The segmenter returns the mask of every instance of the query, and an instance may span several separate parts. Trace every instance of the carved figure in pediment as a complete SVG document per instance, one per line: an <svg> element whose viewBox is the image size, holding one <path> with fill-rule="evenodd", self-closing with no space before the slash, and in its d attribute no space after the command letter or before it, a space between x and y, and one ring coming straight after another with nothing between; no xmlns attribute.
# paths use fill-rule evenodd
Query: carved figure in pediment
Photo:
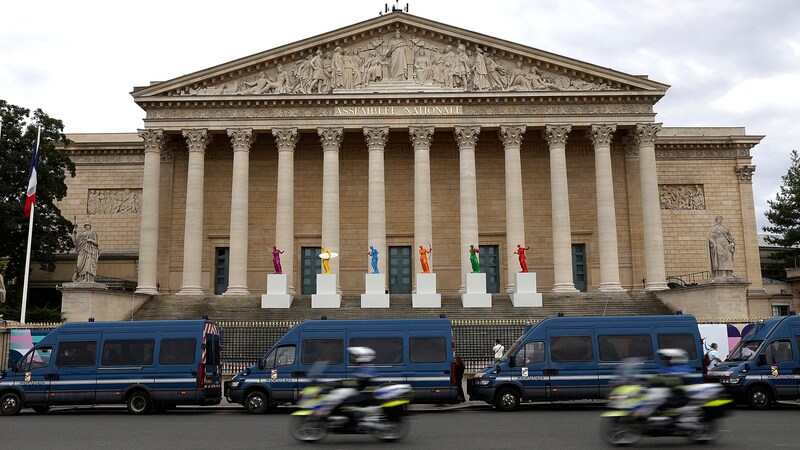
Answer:
<svg viewBox="0 0 800 450"><path fill-rule="evenodd" d="M361 84L360 69L359 70L360 64L359 59L357 55L345 49L342 52L343 68L342 83L342 87L346 89L351 89Z"/></svg>
<svg viewBox="0 0 800 450"><path fill-rule="evenodd" d="M324 87L325 75L322 57L322 50L317 50L316 54L309 60L310 72L310 78L306 89L306 93L313 93L314 89L316 89L318 93L322 93Z"/></svg>
<svg viewBox="0 0 800 450"><path fill-rule="evenodd" d="M344 76L345 78L345 67L344 56L340 47L335 47L331 60L333 80L333 88L345 88Z"/></svg>
<svg viewBox="0 0 800 450"><path fill-rule="evenodd" d="M490 89L495 90L502 90L506 86L507 80L506 82L507 70L497 63L488 53L485 57L487 69L487 77L490 85Z"/></svg>
<svg viewBox="0 0 800 450"><path fill-rule="evenodd" d="M331 52L327 52L322 59L323 75L324 77L321 84L322 87L320 91L322 93L327 93L331 92L333 88L334 78L332 59L332 55Z"/></svg>
<svg viewBox="0 0 800 450"><path fill-rule="evenodd" d="M473 71L473 85L476 90L489 90L490 84L488 77L488 72L486 60L481 49L477 47Z"/></svg>
<svg viewBox="0 0 800 450"><path fill-rule="evenodd" d="M300 60L296 62L293 70L293 74L296 81L292 89L293 92L298 93L308 93L307 89L311 79L313 70L311 64L312 55L308 55L306 59Z"/></svg>
<svg viewBox="0 0 800 450"><path fill-rule="evenodd" d="M417 53L414 63L416 83L424 85L433 85L433 70L431 66L431 60L424 49L420 49Z"/></svg>
<svg viewBox="0 0 800 450"><path fill-rule="evenodd" d="M434 64L433 71L434 84L441 87L453 87L452 69L455 63L455 54L452 50L452 46L446 45L440 53Z"/></svg>
<svg viewBox="0 0 800 450"><path fill-rule="evenodd" d="M362 70L363 85L366 86L373 82L381 81L383 78L382 62L376 50L371 50L367 59L364 63Z"/></svg>
<svg viewBox="0 0 800 450"><path fill-rule="evenodd" d="M242 91L252 94L263 94L272 92L277 93L287 93L290 89L290 84L288 75L284 70L282 64L278 64L276 78L273 80L263 72L260 73L258 78L250 82L241 82L241 91Z"/></svg>
<svg viewBox="0 0 800 450"><path fill-rule="evenodd" d="M468 55L467 55L465 46L459 43L452 71L453 82L452 80L453 87L460 87L467 91L469 84L469 78L471 67Z"/></svg>
<svg viewBox="0 0 800 450"><path fill-rule="evenodd" d="M522 90L530 90L530 83L523 68L522 61L517 61L515 68L511 72L508 83L507 90L515 91Z"/></svg>
<svg viewBox="0 0 800 450"><path fill-rule="evenodd" d="M413 54L408 42L401 34L398 29L392 38L387 41L385 55L388 60L388 77L392 80L408 80L412 73L413 59Z"/></svg>
<svg viewBox="0 0 800 450"><path fill-rule="evenodd" d="M559 88L554 84L546 79L538 68L532 67L526 77L526 79L528 82L529 89L534 90L558 90Z"/></svg>

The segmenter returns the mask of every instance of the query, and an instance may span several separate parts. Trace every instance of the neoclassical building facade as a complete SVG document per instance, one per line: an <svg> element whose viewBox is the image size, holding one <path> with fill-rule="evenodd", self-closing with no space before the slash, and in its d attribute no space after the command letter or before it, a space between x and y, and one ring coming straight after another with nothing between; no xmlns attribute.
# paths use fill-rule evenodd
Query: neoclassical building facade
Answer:
<svg viewBox="0 0 800 450"><path fill-rule="evenodd" d="M339 254L331 265L343 293L364 293L364 274L370 271L369 246L379 251L379 270L387 275L389 293L411 293L420 268L419 250L430 248L429 262L443 293L459 292L470 269L469 246L478 246L490 292L511 292L518 271L517 244L527 249L527 267L538 275L539 292L666 290L673 277L699 279L709 270L708 233L720 215L736 240L733 271L755 296L762 291L754 208L751 151L762 138L735 127L668 127L656 120L655 107L670 87L664 84L400 12L396 12L167 81L133 89L132 98L145 111L144 128L135 133L69 136L72 141L65 149L78 167L61 207L65 217L90 218L101 240L100 274L135 280L139 294L240 295L265 293L267 275L273 272L273 246L278 247L292 293L313 294L321 245Z"/></svg>

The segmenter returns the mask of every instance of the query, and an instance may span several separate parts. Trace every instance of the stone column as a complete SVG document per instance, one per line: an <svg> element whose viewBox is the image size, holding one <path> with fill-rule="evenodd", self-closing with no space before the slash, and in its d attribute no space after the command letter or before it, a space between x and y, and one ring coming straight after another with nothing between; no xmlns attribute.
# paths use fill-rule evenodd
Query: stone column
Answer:
<svg viewBox="0 0 800 450"><path fill-rule="evenodd" d="M550 170L553 246L554 280L553 292L576 292L573 279L570 217L566 157L566 142L571 129L571 125L546 125L544 136L549 145L550 161Z"/></svg>
<svg viewBox="0 0 800 450"><path fill-rule="evenodd" d="M657 134L661 129L661 124L648 123L646 124L637 124L635 130L635 138L639 153L640 175L640 182L642 194L642 208L646 274L645 290L668 290L665 273L663 238L655 152L655 142Z"/></svg>
<svg viewBox="0 0 800 450"><path fill-rule="evenodd" d="M432 246L432 211L430 165L430 146L434 130L433 126L409 127L409 132L414 150L414 245L411 252L414 260L415 273L421 273L422 269L419 259L416 255L420 245ZM432 255L428 255L430 269L433 274L433 260Z"/></svg>
<svg viewBox="0 0 800 450"><path fill-rule="evenodd" d="M613 134L616 130L616 124L597 124L591 126L589 136L594 146L597 205L598 239L600 258L600 284L598 290L603 292L624 291L620 283L615 203L613 184L613 175L610 151Z"/></svg>
<svg viewBox="0 0 800 450"><path fill-rule="evenodd" d="M320 137L324 155L323 160L323 174L322 223L321 244L332 251L340 253L339 243L339 149L343 136L343 128L319 128L317 133ZM331 272L338 275L339 259L331 259L330 264Z"/></svg>
<svg viewBox="0 0 800 450"><path fill-rule="evenodd" d="M510 257L518 244L525 246L525 232L520 147L526 129L525 125L515 125L511 126L501 126L498 134L504 146L505 158L505 184L506 206L506 244L505 253ZM516 275L520 270L516 263L509 262L507 270L507 280L506 293L514 293Z"/></svg>
<svg viewBox="0 0 800 450"><path fill-rule="evenodd" d="M386 193L384 171L384 151L389 132L389 127L364 127L363 132L367 142L369 156L368 177L368 245L372 246L379 252L378 267L380 273L386 274L388 256L386 242ZM370 263L367 258L367 266L368 274L372 272Z"/></svg>
<svg viewBox="0 0 800 450"><path fill-rule="evenodd" d="M288 291L293 296L296 292L293 282L293 264L295 259L294 250L294 151L299 136L297 128L277 128L272 131L278 150L277 206L276 221L276 232L275 245L285 253L281 259L282 272L287 275Z"/></svg>
<svg viewBox="0 0 800 450"><path fill-rule="evenodd" d="M202 295L201 281L203 228L204 166L204 156L208 140L207 129L185 129L182 133L186 140L189 154L188 165L184 240L183 275L182 287L178 295Z"/></svg>
<svg viewBox="0 0 800 450"><path fill-rule="evenodd" d="M234 155L233 159L230 240L229 285L224 295L245 295L249 294L247 283L248 240L249 236L248 224L249 206L249 150L255 138L252 129L248 128L228 129L227 134L231 139Z"/></svg>
<svg viewBox="0 0 800 450"><path fill-rule="evenodd" d="M160 159L163 146L163 129L141 129L137 132L144 142L144 158L142 204L140 223L139 256L138 271L138 282L136 293L155 295L158 291L156 285L157 277L158 241L160 169Z"/></svg>
<svg viewBox="0 0 800 450"><path fill-rule="evenodd" d="M461 263L461 284L460 293L466 292L466 280L467 274L472 272L469 260L469 251L470 245L479 246L478 212L475 155L475 148L480 131L480 126L455 126L454 135L459 147L460 191L460 246L458 256Z"/></svg>

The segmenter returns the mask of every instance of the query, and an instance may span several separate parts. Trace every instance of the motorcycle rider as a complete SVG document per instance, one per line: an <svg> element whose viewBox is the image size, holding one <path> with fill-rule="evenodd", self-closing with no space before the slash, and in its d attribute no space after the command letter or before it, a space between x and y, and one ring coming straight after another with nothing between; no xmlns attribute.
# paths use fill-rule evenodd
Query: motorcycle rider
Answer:
<svg viewBox="0 0 800 450"><path fill-rule="evenodd" d="M658 410L676 408L683 406L689 402L689 398L681 387L685 384L685 376L691 372L688 362L688 354L684 349L670 348L658 350L663 362L659 375L648 378L648 395L650 402L650 408L646 408L642 411L648 415Z"/></svg>
<svg viewBox="0 0 800 450"><path fill-rule="evenodd" d="M371 393L366 392L370 382L375 376L375 371L371 364L375 357L375 351L367 347L348 347L347 350L352 356L358 366L353 375L355 381L358 394L346 399L345 403L349 405L357 405L362 406L369 403L372 399Z"/></svg>

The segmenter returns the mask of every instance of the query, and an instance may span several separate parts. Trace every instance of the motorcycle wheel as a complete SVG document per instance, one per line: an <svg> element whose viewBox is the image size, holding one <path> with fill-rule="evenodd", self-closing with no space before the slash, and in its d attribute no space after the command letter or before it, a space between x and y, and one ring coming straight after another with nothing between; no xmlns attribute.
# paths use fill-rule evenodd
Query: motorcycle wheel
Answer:
<svg viewBox="0 0 800 450"><path fill-rule="evenodd" d="M692 442L697 443L705 443L717 440L721 434L718 427L714 421L705 421L700 423L702 426L702 428L691 433L688 437Z"/></svg>
<svg viewBox="0 0 800 450"><path fill-rule="evenodd" d="M291 435L297 440L305 442L313 442L321 440L327 435L328 429L324 421L314 417L291 415L289 427Z"/></svg>
<svg viewBox="0 0 800 450"><path fill-rule="evenodd" d="M385 441L396 441L401 439L407 435L410 429L410 423L406 418L399 416L384 422L387 426L387 428L375 431L374 436L380 440Z"/></svg>
<svg viewBox="0 0 800 450"><path fill-rule="evenodd" d="M617 417L603 419L601 426L601 434L605 441L612 445L619 446L633 445L640 440L642 435L641 425L635 422L621 420Z"/></svg>

